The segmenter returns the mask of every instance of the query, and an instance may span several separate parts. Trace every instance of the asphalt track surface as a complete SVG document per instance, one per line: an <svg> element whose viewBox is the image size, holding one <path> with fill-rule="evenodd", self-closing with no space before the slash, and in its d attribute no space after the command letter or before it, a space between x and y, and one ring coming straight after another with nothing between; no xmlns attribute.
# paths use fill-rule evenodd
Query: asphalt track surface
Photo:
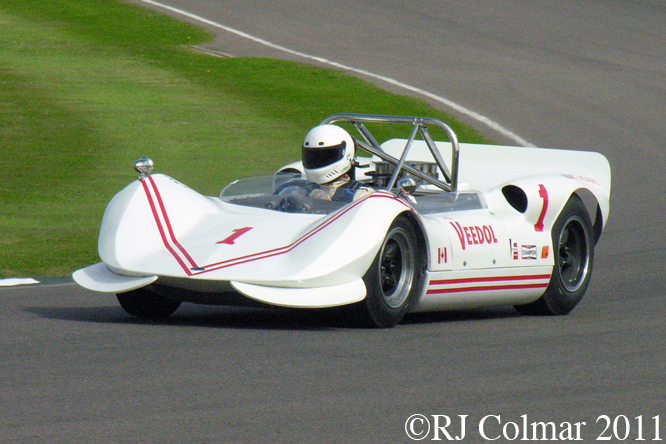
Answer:
<svg viewBox="0 0 666 444"><path fill-rule="evenodd" d="M593 281L583 301L569 316L553 318L521 317L508 307L413 316L392 330L350 329L329 314L184 305L168 322L140 322L125 315L112 296L100 296L65 282L0 289L0 412L1 442L96 443L104 442L219 443L348 443L411 442L404 427L409 416L420 413L434 425L434 414L451 417L450 434L461 435L460 415L467 415L462 442L514 442L503 436L502 424L542 421L556 423L559 432L580 421L580 442L596 442L600 436L624 435L627 418L629 441L640 437L637 416L643 415L642 438L666 437L665 295L664 261L666 207L664 185L666 135L666 7L662 1L403 1L308 2L247 0L241 4L212 0L167 0L170 5L289 48L385 76L439 95L485 116L537 146L600 151L609 158L613 171L611 217L597 249ZM218 38L210 47L230 55L297 58L215 28ZM492 137L502 140L481 123L468 120ZM491 441L480 436L479 423L488 415L483 431ZM424 431L425 422L415 421L414 431ZM436 438L432 429L422 442Z"/></svg>

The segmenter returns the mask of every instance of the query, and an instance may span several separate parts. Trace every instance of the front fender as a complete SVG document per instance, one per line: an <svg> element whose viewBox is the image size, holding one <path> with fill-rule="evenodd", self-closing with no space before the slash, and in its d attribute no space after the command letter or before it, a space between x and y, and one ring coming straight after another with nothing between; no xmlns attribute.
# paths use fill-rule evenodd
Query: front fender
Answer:
<svg viewBox="0 0 666 444"><path fill-rule="evenodd" d="M200 227L211 214L219 213L219 207L212 198L205 197L168 176L157 174L145 179L134 181L114 196L105 211L102 222L98 242L98 250L100 257L110 270L126 275L151 275L155 274L175 276L180 276L193 265L178 240Z"/></svg>
<svg viewBox="0 0 666 444"><path fill-rule="evenodd" d="M312 236L303 242L301 251L294 254L293 260L302 261L301 255L306 257L302 267L293 267L298 270L290 280L298 282L317 282L317 285L334 285L341 282L349 282L363 277L377 253L391 224L398 215L407 211L411 211L411 207L403 201L386 192L377 192L349 205L331 215L322 223L311 229Z"/></svg>
<svg viewBox="0 0 666 444"><path fill-rule="evenodd" d="M355 281L363 277L373 260L391 223L399 213L412 210L407 203L384 191L378 191L327 215L315 214L290 214L267 209L242 206L203 196L167 176L155 175L131 184L115 196L107 208L100 233L99 246L100 257L111 271L126 276L159 276L203 280L230 281L274 287L309 288L334 286Z"/></svg>

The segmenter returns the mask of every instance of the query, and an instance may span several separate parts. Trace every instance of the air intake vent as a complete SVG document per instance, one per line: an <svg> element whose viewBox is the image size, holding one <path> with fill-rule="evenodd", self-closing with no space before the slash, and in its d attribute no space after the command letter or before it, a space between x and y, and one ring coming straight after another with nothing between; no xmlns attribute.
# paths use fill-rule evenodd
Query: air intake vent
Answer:
<svg viewBox="0 0 666 444"><path fill-rule="evenodd" d="M521 213L525 213L527 209L528 204L528 200L525 192L520 188L516 186L512 185L508 185L502 188L502 192L508 203L516 210Z"/></svg>

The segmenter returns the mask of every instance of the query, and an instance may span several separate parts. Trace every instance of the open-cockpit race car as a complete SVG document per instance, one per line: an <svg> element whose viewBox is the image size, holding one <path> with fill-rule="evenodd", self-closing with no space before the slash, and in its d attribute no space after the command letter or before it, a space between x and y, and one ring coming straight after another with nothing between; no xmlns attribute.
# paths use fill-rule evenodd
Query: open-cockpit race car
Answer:
<svg viewBox="0 0 666 444"><path fill-rule="evenodd" d="M368 325L391 328L407 313L512 304L520 313L561 315L570 312L583 297L591 278L595 245L609 215L610 167L604 155L589 152L459 143L450 127L437 119L337 113L322 121L325 128L336 129L340 122L356 129L361 136L348 141L371 156L350 158L343 142L326 151L332 163L347 155L354 163L345 186L322 197L323 179L313 182L308 174L320 161L310 157L307 137L303 147L303 160L284 167L274 174L238 180L225 187L219 197L204 196L166 175L152 173L152 160L143 157L134 164L141 176L117 194L108 205L103 218L98 246L101 263L74 272L75 282L94 291L116 293L121 306L132 316L158 318L170 316L182 302L222 305L266 305L306 309L338 307ZM411 129L407 137L378 143L367 127L371 124L402 125ZM428 128L445 133L447 142L434 141Z"/></svg>

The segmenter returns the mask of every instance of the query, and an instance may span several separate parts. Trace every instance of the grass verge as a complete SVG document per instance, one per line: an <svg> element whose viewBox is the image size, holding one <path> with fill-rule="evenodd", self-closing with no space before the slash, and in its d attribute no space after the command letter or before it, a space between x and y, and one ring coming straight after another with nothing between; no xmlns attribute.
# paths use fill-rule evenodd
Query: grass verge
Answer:
<svg viewBox="0 0 666 444"><path fill-rule="evenodd" d="M247 58L221 59L185 48L213 39L208 32L149 10L111 0L0 0L0 173L0 278L60 276L98 261L96 241L103 210L112 195L136 177L131 163L145 154L154 159L157 171L168 174L205 194L216 195L225 184L238 177L268 171L299 158L300 144L307 131L329 113L346 112L433 116L449 122L464 142L485 141L479 134L419 100L390 93L344 73L286 61Z"/></svg>

